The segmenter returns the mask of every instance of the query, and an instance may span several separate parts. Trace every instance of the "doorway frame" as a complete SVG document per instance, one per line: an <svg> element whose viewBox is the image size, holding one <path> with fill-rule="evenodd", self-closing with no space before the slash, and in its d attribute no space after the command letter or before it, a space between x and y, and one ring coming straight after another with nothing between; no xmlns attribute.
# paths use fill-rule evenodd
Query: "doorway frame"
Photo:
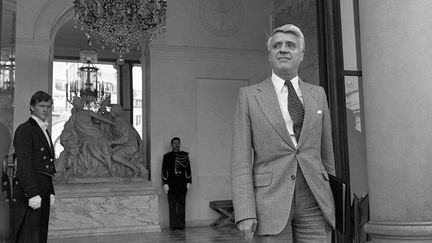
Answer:
<svg viewBox="0 0 432 243"><path fill-rule="evenodd" d="M340 2L337 0L332 0L320 1L316 1L317 14L318 48L319 70L320 84L325 90L327 94L332 124L332 131L335 162L336 176L343 180L347 186L347 199L351 195L350 188L349 160L348 147L348 139L347 130L344 73L342 35L340 7ZM336 233L335 242L351 242L352 237L351 218L351 200L346 200L345 205L346 209L345 220L345 224L346 230L345 234Z"/></svg>

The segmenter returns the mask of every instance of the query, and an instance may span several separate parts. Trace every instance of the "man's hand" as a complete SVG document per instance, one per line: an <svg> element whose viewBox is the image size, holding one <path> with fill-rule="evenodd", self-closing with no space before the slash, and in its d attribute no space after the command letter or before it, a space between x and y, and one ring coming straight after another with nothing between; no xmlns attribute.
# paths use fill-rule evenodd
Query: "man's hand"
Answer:
<svg viewBox="0 0 432 243"><path fill-rule="evenodd" d="M191 183L187 183L186 188L187 186L187 190L189 190L191 186Z"/></svg>
<svg viewBox="0 0 432 243"><path fill-rule="evenodd" d="M52 194L50 194L50 206L54 206L53 205L55 201L55 196Z"/></svg>
<svg viewBox="0 0 432 243"><path fill-rule="evenodd" d="M168 193L169 189L169 185L168 184L164 184L163 186L165 193Z"/></svg>
<svg viewBox="0 0 432 243"><path fill-rule="evenodd" d="M29 201L28 206L29 206L33 209L37 209L41 207L41 202L42 200L40 196L38 195L35 196L29 199Z"/></svg>
<svg viewBox="0 0 432 243"><path fill-rule="evenodd" d="M245 240L249 240L253 238L254 233L256 229L257 224L257 220L255 219L246 219L237 223L237 228L244 233Z"/></svg>

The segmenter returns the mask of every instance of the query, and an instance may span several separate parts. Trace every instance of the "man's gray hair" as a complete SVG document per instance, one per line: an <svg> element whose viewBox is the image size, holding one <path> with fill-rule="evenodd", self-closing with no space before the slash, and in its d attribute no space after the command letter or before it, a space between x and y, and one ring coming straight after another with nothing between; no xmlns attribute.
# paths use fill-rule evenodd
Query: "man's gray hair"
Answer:
<svg viewBox="0 0 432 243"><path fill-rule="evenodd" d="M267 47L270 52L271 48L271 40L273 36L277 33L291 33L298 37L300 44L300 50L303 51L305 50L305 43L304 36L301 30L296 26L292 24L287 24L282 26L281 26L274 29L269 37L268 36L267 43Z"/></svg>

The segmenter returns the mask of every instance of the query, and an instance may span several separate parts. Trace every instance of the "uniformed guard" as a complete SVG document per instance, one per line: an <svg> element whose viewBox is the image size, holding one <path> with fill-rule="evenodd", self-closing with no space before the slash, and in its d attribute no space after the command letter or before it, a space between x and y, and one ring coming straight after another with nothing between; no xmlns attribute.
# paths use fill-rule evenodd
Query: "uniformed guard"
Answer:
<svg viewBox="0 0 432 243"><path fill-rule="evenodd" d="M52 105L53 101L50 95L42 91L38 91L31 97L30 104L31 117L16 129L13 143L17 160L17 173L14 182L13 211L14 219L13 242L43 243L47 242L50 207L55 201L52 178L55 172L54 162L55 156L53 145L50 135L47 129L48 124L47 120L51 113Z"/></svg>
<svg viewBox="0 0 432 243"><path fill-rule="evenodd" d="M189 153L184 151L180 151L180 138L174 137L171 141L172 151L165 154L163 159L162 172L162 180L164 189L168 196L170 227L171 230L184 230L185 226L185 200L186 194L190 187L192 182Z"/></svg>

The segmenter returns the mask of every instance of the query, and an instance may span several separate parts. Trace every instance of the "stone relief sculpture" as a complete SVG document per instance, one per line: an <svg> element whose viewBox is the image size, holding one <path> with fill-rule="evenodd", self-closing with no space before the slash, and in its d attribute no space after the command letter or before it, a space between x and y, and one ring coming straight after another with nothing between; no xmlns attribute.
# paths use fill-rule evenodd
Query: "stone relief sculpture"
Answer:
<svg viewBox="0 0 432 243"><path fill-rule="evenodd" d="M147 171L145 167L144 150L142 141L139 135L131 124L123 118L123 111L121 105L113 105L110 112L106 112L107 103L103 104L97 113L88 110L84 110L84 103L80 98L76 97L73 101L72 115L66 123L60 137L60 142L64 148L56 162L57 169L56 182L67 182L71 178L83 178L132 177L147 177Z"/></svg>
<svg viewBox="0 0 432 243"><path fill-rule="evenodd" d="M135 129L124 117L123 110L120 105L112 105L110 113L112 117L113 125L112 124L111 134L113 139L111 143L113 149L112 152L112 160L116 163L126 166L133 170L133 174L136 175L144 174L147 172L144 166L145 155L144 151L144 147L141 139L138 133Z"/></svg>

